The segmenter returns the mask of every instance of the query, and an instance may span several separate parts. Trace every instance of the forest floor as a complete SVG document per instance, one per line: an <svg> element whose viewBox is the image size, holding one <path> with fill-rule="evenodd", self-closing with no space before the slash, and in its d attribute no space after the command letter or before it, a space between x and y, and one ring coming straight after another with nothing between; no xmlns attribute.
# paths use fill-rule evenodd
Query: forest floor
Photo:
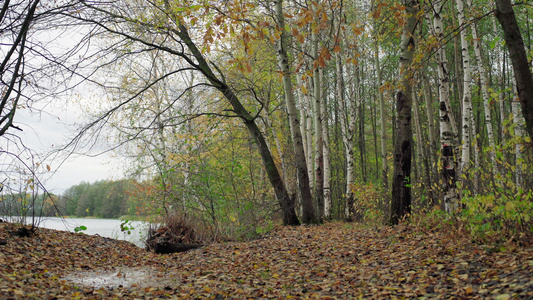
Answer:
<svg viewBox="0 0 533 300"><path fill-rule="evenodd" d="M373 299L533 299L533 249L529 247L516 247L512 245L496 248L474 244L467 239L450 233L404 225L395 227L363 228L340 223L332 223L320 226L281 227L254 241L218 243L184 253L160 255L147 252L127 242L100 237L38 228L31 237L20 237L13 233L18 229L12 224L0 222L0 299L227 299L350 299L354 298Z"/></svg>

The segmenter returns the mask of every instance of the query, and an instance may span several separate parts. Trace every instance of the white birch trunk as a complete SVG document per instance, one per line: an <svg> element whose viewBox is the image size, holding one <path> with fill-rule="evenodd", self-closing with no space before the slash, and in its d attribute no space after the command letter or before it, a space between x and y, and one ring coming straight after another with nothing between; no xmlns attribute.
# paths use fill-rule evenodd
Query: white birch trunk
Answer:
<svg viewBox="0 0 533 300"><path fill-rule="evenodd" d="M428 79L425 75L422 80L422 84L424 93L424 99L426 103L426 113L428 117L428 136L429 142L428 140L429 149L428 153L430 164L430 174L434 174L434 169L436 165L435 161L436 149L436 136L439 134L435 132L435 126L433 105L432 104L433 96L430 88L430 84Z"/></svg>
<svg viewBox="0 0 533 300"><path fill-rule="evenodd" d="M322 96L321 105L321 110L320 108L322 122L323 148L323 186L324 208L324 219L331 219L331 169L329 145L329 132L328 115L326 102L326 98ZM320 69L320 77L323 78L323 69Z"/></svg>
<svg viewBox="0 0 533 300"><path fill-rule="evenodd" d="M460 170L460 174L464 173L470 164L471 142L472 144L471 131L472 121L471 117L472 113L471 92L471 71L467 37L465 13L465 8L463 0L456 0L460 32L461 48L461 53L463 65L463 86L462 109L462 148Z"/></svg>
<svg viewBox="0 0 533 300"><path fill-rule="evenodd" d="M285 29L285 22L283 13L282 0L276 0L275 7L276 17L281 35L277 52L278 64L283 74L282 78L284 87L285 99L289 121L297 171L299 191L303 208L302 222L307 223L315 222L315 217L312 202L312 198L310 190L308 173L303 143L293 91L287 51L289 44L287 33Z"/></svg>
<svg viewBox="0 0 533 300"><path fill-rule="evenodd" d="M449 102L449 82L447 60L446 53L442 43L444 39L443 30L442 13L444 0L437 0L434 2L433 31L439 42L439 47L437 51L437 56L439 83L439 99L440 103L439 108L440 144L443 166L442 173L445 187L444 204L446 212L455 212L459 206L459 201L456 189L456 165L454 155L454 143L457 144L456 138L457 131Z"/></svg>
<svg viewBox="0 0 533 300"><path fill-rule="evenodd" d="M187 206L187 201L192 196L189 195L190 183L191 165L187 159L183 168L183 187L182 200L182 204L184 211ZM192 70L190 73L190 78L183 78L187 81L188 87L191 87L187 93L187 103L188 109L187 113L192 115L194 112L194 95L192 87L194 86L195 74ZM186 124L186 130L189 135L194 136L195 127L193 129L193 123L190 119ZM202 206L200 200L196 199L198 204ZM187 156L189 156L192 151L188 151Z"/></svg>
<svg viewBox="0 0 533 300"><path fill-rule="evenodd" d="M500 126L499 130L501 131L501 143L503 147L505 144L504 131L505 133L504 126L505 115L504 104L504 97L503 88L504 84L503 79L503 75L504 73L502 60L500 55L501 53L501 45L498 40L495 45L495 49L494 49L496 56L496 67L497 71L496 76L498 76L498 85L500 90L498 94L498 106L500 114ZM497 18L494 16L492 20L493 31L495 36L499 36L497 21Z"/></svg>
<svg viewBox="0 0 533 300"><path fill-rule="evenodd" d="M315 193L314 193L316 201L318 214L318 218L321 219L324 211L324 174L323 135L323 127L321 111L322 91L320 73L320 67L316 66L313 71L313 92L314 96L313 103L314 128L315 136ZM312 35L313 58L318 60L318 49L319 45L318 38L318 34L313 32Z"/></svg>
<svg viewBox="0 0 533 300"><path fill-rule="evenodd" d="M494 175L499 173L496 161L495 150L495 145L494 132L492 124L491 108L490 105L489 82L483 61L482 57L481 46L478 37L478 33L477 28L475 23L472 23L471 26L474 44L474 49L477 61L481 84L481 88L483 100L484 108L484 115L486 123L487 135L490 149L489 150L489 154L493 169ZM472 0L468 0L469 6Z"/></svg>
<svg viewBox="0 0 533 300"><path fill-rule="evenodd" d="M471 113L470 117L472 125L471 128L471 133L473 145L474 164L474 168L475 170L479 170L480 164L480 151L477 139L477 133L473 111L473 109L469 111ZM474 175L474 195L477 195L479 191L480 183L480 172L474 172L473 177Z"/></svg>
<svg viewBox="0 0 533 300"><path fill-rule="evenodd" d="M302 121L300 125L301 129L303 142L304 146L304 151L306 160L310 185L311 190L313 190L314 182L314 175L313 150L312 146L313 140L312 121L311 114L311 106L309 96L309 92L304 94L300 89L299 93L301 96L300 100L301 108L300 113ZM300 87L304 88L309 91L308 85L307 81L302 80L301 74L297 74L297 83Z"/></svg>
<svg viewBox="0 0 533 300"><path fill-rule="evenodd" d="M386 126L386 112L384 96L380 90L382 82L381 68L379 58L379 51L378 38L374 32L374 62L376 70L377 81L376 86L376 92L379 98L380 116L380 131L381 153L381 168L383 185L385 189L388 187L388 170L386 136L387 129ZM377 26L376 22L374 22L374 26Z"/></svg>
<svg viewBox="0 0 533 300"><path fill-rule="evenodd" d="M298 102L300 105L299 113L300 123L300 131L302 135L302 142L304 146L304 152L306 160L307 165L309 166L308 162L307 161L307 139L305 122L306 118L306 110L305 103L306 103L302 89L302 82L300 74L296 74L297 81L298 89Z"/></svg>
<svg viewBox="0 0 533 300"><path fill-rule="evenodd" d="M512 107L513 121L515 125L514 132L514 136L518 137L520 141L524 134L524 124L525 122L522 113L520 100L517 94L514 93L511 105ZM523 163L524 161L523 144L517 142L515 146L516 172L515 170L515 183L517 187L523 187ZM513 86L515 91L517 90L516 83Z"/></svg>
<svg viewBox="0 0 533 300"><path fill-rule="evenodd" d="M300 130L302 134L302 142L304 147L304 153L306 160L306 164L309 169L309 163L307 160L307 138L305 122L306 118L305 107L305 101L303 93L301 89L301 85L300 74L296 74L298 86L300 87L298 90L298 98L300 105ZM303 215L303 207L301 199L301 197L299 197L298 206L297 211L300 217ZM311 180L310 183L311 185Z"/></svg>
<svg viewBox="0 0 533 300"><path fill-rule="evenodd" d="M355 109L350 105L344 95L345 84L344 79L344 74L342 64L342 59L340 53L336 53L336 68L337 90L337 95L340 106L340 120L342 137L345 151L346 163L346 185L345 196L346 200L345 205L345 216L346 220L351 220L353 214L352 210L353 206L354 195L351 187L355 184L355 162L353 153L354 147L353 142L355 127Z"/></svg>
<svg viewBox="0 0 533 300"><path fill-rule="evenodd" d="M414 118L415 129L416 143L416 164L418 167L419 172L418 173L421 179L423 177L422 173L423 165L424 153L422 141L422 131L420 118L419 111L419 107L418 98L415 89L412 89L412 104L413 102L412 110Z"/></svg>
<svg viewBox="0 0 533 300"><path fill-rule="evenodd" d="M314 136L313 124L312 109L312 98L309 94L305 96L306 100L306 122L307 144L306 146L308 150L307 152L308 157L307 162L308 160L308 169L311 188L311 191L314 191L315 187L315 171L314 173L315 165L315 155L313 146ZM312 86L309 79L306 83L308 91L312 91Z"/></svg>

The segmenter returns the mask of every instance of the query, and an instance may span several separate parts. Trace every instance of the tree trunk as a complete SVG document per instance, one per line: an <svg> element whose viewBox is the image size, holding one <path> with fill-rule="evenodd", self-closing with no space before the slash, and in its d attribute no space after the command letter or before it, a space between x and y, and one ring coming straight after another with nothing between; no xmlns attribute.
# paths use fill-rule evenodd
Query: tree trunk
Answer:
<svg viewBox="0 0 533 300"><path fill-rule="evenodd" d="M359 151L361 171L361 178L363 183L366 184L367 182L367 174L366 151L365 123L365 116L364 105L363 100L364 94L361 89L361 82L360 78L362 73L359 64L356 67L357 72L356 79L356 87L358 96L357 99L357 109L359 117L358 120L359 141L358 143L359 147Z"/></svg>
<svg viewBox="0 0 533 300"><path fill-rule="evenodd" d="M314 133L313 127L312 106L312 97L308 94L306 97L306 104L307 108L306 119L307 146L306 144L307 149L307 153L308 157L307 157L310 186L311 191L314 191L315 187L315 171L314 173L315 165L315 154L313 149ZM308 91L312 91L310 80L309 80L304 83L308 86Z"/></svg>
<svg viewBox="0 0 533 300"><path fill-rule="evenodd" d="M392 226L398 224L400 219L408 216L411 212L411 184L410 180L411 172L412 134L411 117L413 72L410 68L413 60L415 45L414 34L417 22L418 6L418 0L404 0L403 2L408 16L403 29L402 37L400 47L401 51L400 56L400 72L398 80L400 84L400 88L397 93L397 97L396 110L398 115L397 120L397 135L394 152L394 168L392 182L391 209L389 222Z"/></svg>
<svg viewBox="0 0 533 300"><path fill-rule="evenodd" d="M517 187L523 187L523 164L524 160L523 147L524 147L521 143L517 142L515 146L516 172L515 170L515 183ZM513 97L512 106L513 119L513 123L516 125L514 129L514 136L518 137L520 141L524 134L523 129L524 121L520 113L519 107L520 103L518 97Z"/></svg>
<svg viewBox="0 0 533 300"><path fill-rule="evenodd" d="M481 45L479 41L477 28L475 23L471 23L471 27L474 45L474 49L477 61L480 78L481 88L484 108L484 112L488 139L490 149L489 150L489 154L492 165L493 175L494 176L499 173L498 167L496 161L495 148L494 133L492 124L491 107L490 103L489 86L489 82L483 61L482 56L482 52ZM471 5L471 0L466 0L469 5Z"/></svg>
<svg viewBox="0 0 533 300"><path fill-rule="evenodd" d="M497 72L500 72L497 82L497 86L499 87L498 98L499 120L498 132L499 134L499 142L504 146L504 122L505 118L504 97L504 78L503 73L504 75L504 70L501 55L501 45L497 42L495 46L494 52L496 56L496 68ZM497 18L492 18L492 28L495 35L498 36L497 23Z"/></svg>
<svg viewBox="0 0 533 300"><path fill-rule="evenodd" d="M301 109L302 121L301 125L302 131L302 140L304 144L304 150L307 166L309 182L310 182L310 190L313 191L314 173L313 149L312 145L313 141L312 118L311 117L311 103L310 99L309 92L306 93L302 93ZM300 74L297 74L297 83L303 90L304 86L308 91L307 85L307 81L302 81Z"/></svg>
<svg viewBox="0 0 533 300"><path fill-rule="evenodd" d="M425 149L427 148L422 145L427 144L423 142L422 130L421 119L419 109L419 104L417 96L413 88L412 98L414 118L416 139L417 164L419 172L420 182L427 187L426 190L429 191L431 187L431 181L430 174L429 165Z"/></svg>
<svg viewBox="0 0 533 300"><path fill-rule="evenodd" d="M432 103L433 101L433 95L430 86L429 79L425 76L423 74L422 83L424 93L424 97L426 109L426 113L428 117L428 147L427 151L428 161L429 166L428 171L429 180L432 184L435 180L435 175L433 174L438 174L436 167L437 166L435 158L437 153L436 149L436 137L438 134L435 130L434 111ZM429 185L428 188L429 193L428 197L430 202L430 205L434 204L434 189L433 185Z"/></svg>
<svg viewBox="0 0 533 300"><path fill-rule="evenodd" d="M460 42L460 38L456 33L453 38L454 52L453 56L454 60L455 76L454 78L455 82L455 90L458 94L456 99L463 99L463 89L464 85L461 82L461 78L463 78L462 66L461 61ZM457 24L457 16L454 7L454 0L448 2L450 7L450 10L452 18L452 24ZM456 145L456 149L459 149L457 143ZM458 134L457 130L454 131Z"/></svg>
<svg viewBox="0 0 533 300"><path fill-rule="evenodd" d="M285 94L285 98L291 133L297 171L299 191L302 198L303 213L302 220L305 224L311 222L315 219L312 203L312 198L310 190L307 166L305 159L305 155L296 106L292 87L291 76L288 60L287 51L289 44L288 35L285 29L285 24L282 6L282 0L277 0L275 7L277 20L281 36L278 45L277 57L279 66L283 75L283 82Z"/></svg>
<svg viewBox="0 0 533 300"><path fill-rule="evenodd" d="M337 88L337 92L340 105L340 118L342 137L345 151L346 167L345 212L345 221L352 221L355 214L354 207L354 195L351 187L355 184L355 165L353 149L353 140L355 128L355 110L353 106L348 104L349 99L345 99L344 94L344 72L343 72L341 55L337 52L336 59L336 68Z"/></svg>
<svg viewBox="0 0 533 300"><path fill-rule="evenodd" d="M386 134L387 130L386 125L386 116L384 95L380 90L382 82L381 68L379 60L379 52L378 37L374 36L374 64L375 64L377 80L376 85L376 92L379 98L380 116L380 125L381 159L381 171L383 186L386 190L388 187L388 173L387 150L387 144ZM374 22L374 26L377 26L376 22ZM374 35L376 35L377 30L375 30Z"/></svg>
<svg viewBox="0 0 533 300"><path fill-rule="evenodd" d="M474 170L479 170L480 164L480 150L478 142L477 135L476 124L473 112L473 109L470 110L471 128L471 135L474 160ZM480 183L480 172L474 172L473 177L474 175L474 195L477 195L479 191Z"/></svg>
<svg viewBox="0 0 533 300"><path fill-rule="evenodd" d="M166 8L169 14L178 25L176 32L179 37L189 50L196 60L196 64L191 62L192 66L202 73L214 88L221 92L232 107L234 111L243 121L245 125L257 144L267 175L282 209L283 219L284 225L299 225L300 223L295 212L294 201L289 195L278 170L267 144L263 134L255 122L255 118L247 111L233 91L224 80L220 80L213 72L207 61L192 40L185 26L180 23L180 18L173 13L169 3L165 1Z"/></svg>
<svg viewBox="0 0 533 300"><path fill-rule="evenodd" d="M444 0L439 0L434 2L434 24L433 29L439 42L439 47L437 51L437 56L439 83L439 117L441 154L442 158L442 173L444 185L444 206L446 211L451 212L457 206L459 201L456 189L456 164L454 156L454 147L457 143L456 138L456 132L454 119L450 107L449 90L449 76L446 53L442 43L444 39L443 31L442 12Z"/></svg>
<svg viewBox="0 0 533 300"><path fill-rule="evenodd" d="M471 117L472 113L471 90L471 72L469 52L467 38L465 11L463 0L456 0L458 15L459 26L462 30L460 31L461 47L461 54L463 66L463 86L462 109L462 150L459 174L465 173L470 163L471 146L472 142L471 131L472 121Z"/></svg>
<svg viewBox="0 0 533 300"><path fill-rule="evenodd" d="M320 108L322 122L323 136L323 189L324 205L324 209L323 213L324 219L331 220L331 200L332 202L331 193L331 171L329 135L328 112L327 110L326 99L327 98L323 97L321 103L321 110ZM320 69L320 77L323 78L323 71L324 70Z"/></svg>
<svg viewBox="0 0 533 300"><path fill-rule="evenodd" d="M321 108L322 94L320 67L316 64L313 70L313 90L314 98L313 104L314 122L315 144L315 191L314 195L316 200L317 212L317 218L322 220L324 209L324 171L323 136ZM313 58L318 62L318 49L319 45L317 33L313 32L312 35Z"/></svg>
<svg viewBox="0 0 533 300"><path fill-rule="evenodd" d="M508 48L514 72L518 94L522 108L522 113L525 120L525 127L530 137L533 137L533 77L530 70L530 66L528 61L522 36L510 0L495 0L496 6L496 16L502 27L506 44Z"/></svg>

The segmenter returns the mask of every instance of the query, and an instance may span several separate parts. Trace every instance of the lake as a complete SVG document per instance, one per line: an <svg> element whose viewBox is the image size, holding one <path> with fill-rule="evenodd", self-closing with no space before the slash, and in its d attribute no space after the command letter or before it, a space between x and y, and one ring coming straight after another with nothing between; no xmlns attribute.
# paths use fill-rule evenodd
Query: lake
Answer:
<svg viewBox="0 0 533 300"><path fill-rule="evenodd" d="M79 231L89 235L98 235L111 238L128 241L144 249L144 242L146 238L149 226L149 222L135 221L128 222L127 227L133 227L130 234L121 231L121 226L122 221L117 219L97 219L45 217L43 217L35 223L40 227L51 229L75 232L75 228L82 226L84 226L88 229ZM20 222L22 217L13 217L1 216L0 219L10 222ZM27 217L25 224L31 224L31 217Z"/></svg>

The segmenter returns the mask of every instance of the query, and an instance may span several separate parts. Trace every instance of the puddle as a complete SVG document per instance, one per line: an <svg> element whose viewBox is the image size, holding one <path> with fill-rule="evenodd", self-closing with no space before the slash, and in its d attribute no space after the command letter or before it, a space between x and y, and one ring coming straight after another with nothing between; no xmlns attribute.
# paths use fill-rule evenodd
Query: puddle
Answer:
<svg viewBox="0 0 533 300"><path fill-rule="evenodd" d="M147 268L135 267L137 268L120 268L114 271L79 271L63 278L64 279L78 285L97 288L108 288L129 287L133 285L144 287L165 286L175 284L178 280L171 278L168 274L164 276L160 272Z"/></svg>

